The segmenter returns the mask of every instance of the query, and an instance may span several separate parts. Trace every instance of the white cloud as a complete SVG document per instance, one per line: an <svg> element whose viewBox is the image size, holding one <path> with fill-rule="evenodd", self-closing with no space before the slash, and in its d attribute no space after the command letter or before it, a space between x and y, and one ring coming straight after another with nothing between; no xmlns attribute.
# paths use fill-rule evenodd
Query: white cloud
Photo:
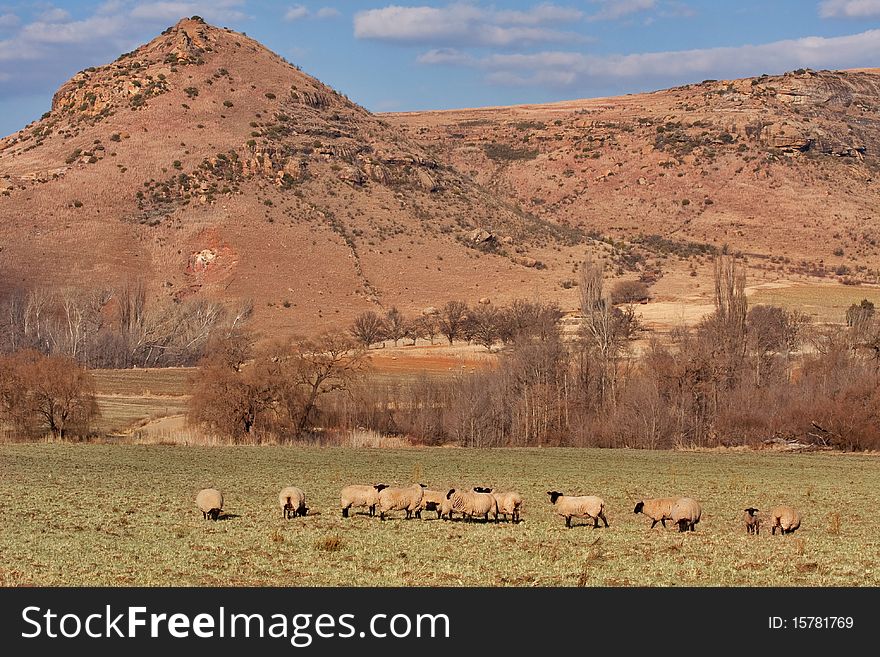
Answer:
<svg viewBox="0 0 880 657"><path fill-rule="evenodd" d="M15 14L11 13L8 13L0 15L0 29L9 29L17 27L19 25L20 21L19 17Z"/></svg>
<svg viewBox="0 0 880 657"><path fill-rule="evenodd" d="M601 7L597 13L591 15L588 20L594 21L605 20L615 20L636 13L648 10L653 8L657 5L657 0L589 0L594 4L601 4Z"/></svg>
<svg viewBox="0 0 880 657"><path fill-rule="evenodd" d="M823 0L819 6L819 13L822 18L858 18L880 16L880 0Z"/></svg>
<svg viewBox="0 0 880 657"><path fill-rule="evenodd" d="M506 46L581 40L579 35L538 26L544 24L576 20L582 15L579 11L561 8L548 4L539 5L527 11L500 11L458 2L441 8L424 6L414 7L391 6L359 12L354 19L354 31L357 38L383 41L392 43L447 46L460 45L483 46Z"/></svg>
<svg viewBox="0 0 880 657"><path fill-rule="evenodd" d="M330 19L340 16L340 12L336 9L332 7L323 7L313 12L300 3L289 8L284 15L284 21L292 22L308 18L319 19Z"/></svg>
<svg viewBox="0 0 880 657"><path fill-rule="evenodd" d="M52 7L43 12L39 17L39 21L46 23L54 23L65 22L70 19L70 14L65 10L58 8Z"/></svg>
<svg viewBox="0 0 880 657"><path fill-rule="evenodd" d="M472 56L459 50L452 48L443 48L439 49L433 49L424 53L417 58L417 62L421 64L436 65L473 65L476 61Z"/></svg>
<svg viewBox="0 0 880 657"><path fill-rule="evenodd" d="M634 82L647 86L660 87L713 78L745 77L765 73L777 73L801 67L834 69L867 66L880 60L880 29L839 37L808 37L756 45L604 56L572 52L553 51L530 54L496 54L481 58L466 57L455 51L429 51L418 60L425 64L455 64L475 67L484 71L489 82L504 85L552 86L588 88L624 83L630 88Z"/></svg>
<svg viewBox="0 0 880 657"><path fill-rule="evenodd" d="M309 10L302 4L289 7L284 16L284 21L296 21L306 17L309 15Z"/></svg>

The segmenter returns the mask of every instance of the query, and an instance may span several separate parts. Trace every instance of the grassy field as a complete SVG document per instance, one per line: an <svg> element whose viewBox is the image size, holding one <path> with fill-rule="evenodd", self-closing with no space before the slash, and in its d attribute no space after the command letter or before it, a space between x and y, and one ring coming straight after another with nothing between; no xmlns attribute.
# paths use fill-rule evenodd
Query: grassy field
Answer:
<svg viewBox="0 0 880 657"><path fill-rule="evenodd" d="M21 444L0 446L0 554L0 585L324 585L651 586L880 585L880 541L876 515L880 497L880 462L875 456L831 454L728 453L550 449L516 450L415 449L370 450L257 447L200 448L186 447ZM362 515L341 519L337 494L344 484L376 480L392 483L424 482L434 487L486 485L520 491L525 497L524 521L518 525L438 521L433 519L382 521ZM689 493L704 504L704 518L693 535L649 528L650 520L631 511L639 497ZM545 491L603 495L612 527L595 530L585 525L566 531L563 519L553 515ZM741 509L751 505L763 508L780 501L790 502L805 513L802 529L790 536L747 536L740 523ZM215 485L225 491L227 518L217 522L204 521L193 503L198 488ZM310 516L284 522L277 504L277 490L292 483L306 490Z"/></svg>
<svg viewBox="0 0 880 657"><path fill-rule="evenodd" d="M194 368L157 368L149 369L93 370L97 391L97 402L100 414L95 427L98 431L112 435L125 433L147 422L170 416L185 414L189 390L188 380L193 374Z"/></svg>
<svg viewBox="0 0 880 657"><path fill-rule="evenodd" d="M787 287L757 289L749 298L749 305L753 306L758 304L775 305L792 310L800 310L817 322L844 323L846 310L851 305L860 303L862 299L867 299L880 307L880 288L846 286L794 285Z"/></svg>

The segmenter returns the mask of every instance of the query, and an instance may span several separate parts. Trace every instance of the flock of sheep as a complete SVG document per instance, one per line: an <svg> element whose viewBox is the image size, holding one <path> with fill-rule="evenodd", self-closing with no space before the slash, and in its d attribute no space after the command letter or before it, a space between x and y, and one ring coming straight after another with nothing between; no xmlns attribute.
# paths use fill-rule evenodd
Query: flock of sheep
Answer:
<svg viewBox="0 0 880 657"><path fill-rule="evenodd" d="M404 511L406 518L421 517L421 511L435 511L438 518L452 520L455 513L470 519L499 520L499 515L513 522L519 522L523 503L522 495L514 492L495 493L491 488L475 487L471 490L451 489L447 492L427 489L426 484L414 484L408 487L393 487L382 484L369 485L350 485L342 489L340 499L342 517L348 517L351 507L366 508L370 516L374 516L378 507L380 519L384 520L386 514L392 511ZM652 520L651 529L659 522L665 527L668 519L678 526L679 532L694 531L701 518L702 508L696 500L686 497L669 497L641 500L635 505L634 514L642 513ZM598 527L600 521L608 528L604 500L596 496L569 496L557 491L547 491L554 513L565 518L566 527L570 528L572 518L585 518L593 521L593 528ZM744 522L747 533L757 535L762 524L769 524L773 535L778 528L782 534L790 534L800 527L801 514L790 506L778 505L762 516L754 506L744 510ZM305 494L299 487L289 486L279 492L279 503L284 519L308 515ZM196 504L203 514L203 519L218 520L223 506L223 494L212 488L200 490L196 498Z"/></svg>

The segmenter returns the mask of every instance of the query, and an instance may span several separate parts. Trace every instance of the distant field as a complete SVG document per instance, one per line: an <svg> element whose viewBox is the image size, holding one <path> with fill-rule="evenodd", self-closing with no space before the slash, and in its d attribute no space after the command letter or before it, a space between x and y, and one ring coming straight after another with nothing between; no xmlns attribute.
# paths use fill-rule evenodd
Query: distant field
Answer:
<svg viewBox="0 0 880 657"><path fill-rule="evenodd" d="M876 518L880 495L880 471L876 456L835 454L701 453L558 449L504 450L425 449L369 450L263 447L184 447L0 444L0 511L5 529L0 533L0 585L260 585L671 586L880 586L880 546ZM523 522L517 525L438 521L434 519L381 521L361 515L340 518L337 493L344 484L380 480L391 483L425 482L434 487L486 485L519 490L526 499ZM632 513L634 502L643 496L689 493L703 502L705 516L694 534L680 535L673 530L649 529L649 519ZM609 530L580 526L566 531L562 518L552 515L545 491L603 495L608 506ZM741 509L752 504L762 509L778 501L788 501L806 514L801 530L790 536L747 536L740 524ZM193 502L198 488L213 485L225 491L227 520L205 522ZM305 489L310 516L284 522L277 506L277 490L292 483Z"/></svg>
<svg viewBox="0 0 880 657"><path fill-rule="evenodd" d="M880 288L857 287L840 285L830 286L818 286L795 285L790 287L768 288L759 288L749 298L749 306L761 304L775 305L790 309L797 309L812 317L814 321L840 323L844 322L846 309L854 303L858 304L863 299L867 299L880 308Z"/></svg>
<svg viewBox="0 0 880 657"><path fill-rule="evenodd" d="M194 373L194 368L159 368L151 369L94 370L98 393L97 400L100 416L96 424L96 429L107 434L122 433L147 422L174 415L185 413L189 391L187 380Z"/></svg>

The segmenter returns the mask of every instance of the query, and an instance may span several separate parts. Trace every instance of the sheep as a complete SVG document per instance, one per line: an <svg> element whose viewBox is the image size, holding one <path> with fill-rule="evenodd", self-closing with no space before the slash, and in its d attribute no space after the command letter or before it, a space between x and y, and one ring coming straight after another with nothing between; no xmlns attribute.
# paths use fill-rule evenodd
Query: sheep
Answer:
<svg viewBox="0 0 880 657"><path fill-rule="evenodd" d="M196 497L196 504L203 514L203 519L210 518L215 521L219 518L220 513L223 507L223 495L219 490L211 488L200 490Z"/></svg>
<svg viewBox="0 0 880 657"><path fill-rule="evenodd" d="M679 526L679 532L690 531L695 531L695 525L700 521L701 515L701 506L697 501L691 498L684 497L678 499L672 509L671 516L672 521Z"/></svg>
<svg viewBox="0 0 880 657"><path fill-rule="evenodd" d="M761 521L758 515L758 508L750 507L744 510L744 517L743 517L747 533L750 534L758 535L759 533Z"/></svg>
<svg viewBox="0 0 880 657"><path fill-rule="evenodd" d="M635 514L642 513L652 519L652 524L652 530L659 521L665 529L666 527L666 520L671 519L671 512L678 498L667 497L669 498L657 498L647 499L637 502L634 509Z"/></svg>
<svg viewBox="0 0 880 657"><path fill-rule="evenodd" d="M801 519L801 515L798 511L791 507L786 505L777 505L770 509L768 513L768 521L771 527L771 534L775 535L777 527L781 534L790 534L800 527Z"/></svg>
<svg viewBox="0 0 880 657"><path fill-rule="evenodd" d="M451 520L454 512L458 512L472 520L476 516L481 516L488 521L490 512L497 518L497 502L491 493L491 489L485 488L476 488L472 491L450 489L447 493L441 509L441 515Z"/></svg>
<svg viewBox="0 0 880 657"><path fill-rule="evenodd" d="M441 517L443 503L445 499L445 493L441 491L426 489L425 488L419 508L416 512L416 517L421 518L421 510L436 511L438 519Z"/></svg>
<svg viewBox="0 0 880 657"><path fill-rule="evenodd" d="M290 486L282 489L279 494L279 503L281 507L284 519L299 516L307 516L308 510L305 504L305 494L299 487Z"/></svg>
<svg viewBox="0 0 880 657"><path fill-rule="evenodd" d="M412 486L406 487L384 487L379 492L379 499L380 519L384 521L386 512L394 510L404 510L406 514L405 518L410 519L419 508L423 497L424 484L413 484Z"/></svg>
<svg viewBox="0 0 880 657"><path fill-rule="evenodd" d="M374 516L376 507L379 503L379 493L388 486L384 484L377 484L375 485L350 485L343 488L341 492L341 503L342 517L349 517L349 509L352 507L367 507L370 517Z"/></svg>
<svg viewBox="0 0 880 657"><path fill-rule="evenodd" d="M497 506L497 510L495 518L497 522L498 515L504 515L505 522L509 519L515 523L519 522L523 499L519 493L512 491L501 493L491 493L495 499Z"/></svg>
<svg viewBox="0 0 880 657"><path fill-rule="evenodd" d="M557 491L548 491L547 493L550 497L550 503L555 507L553 512L564 517L566 521L566 527L571 529L571 517L578 517L592 518L594 522L593 527L598 528L600 518L606 528L610 526L604 513L605 505L603 498L595 496L567 496Z"/></svg>

